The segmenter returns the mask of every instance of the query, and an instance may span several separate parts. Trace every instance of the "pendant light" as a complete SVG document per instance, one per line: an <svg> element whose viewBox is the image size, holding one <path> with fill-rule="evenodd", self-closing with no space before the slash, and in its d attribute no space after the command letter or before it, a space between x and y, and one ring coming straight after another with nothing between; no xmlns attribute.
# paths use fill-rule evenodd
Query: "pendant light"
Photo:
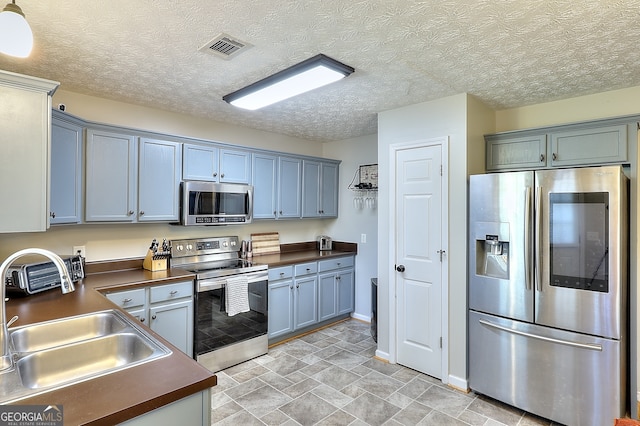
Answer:
<svg viewBox="0 0 640 426"><path fill-rule="evenodd" d="M12 0L12 3L7 4L0 14L0 52L12 56L23 58L28 57L31 52L33 45L33 34L30 27L25 18L25 16L20 7L15 4L15 0Z"/></svg>

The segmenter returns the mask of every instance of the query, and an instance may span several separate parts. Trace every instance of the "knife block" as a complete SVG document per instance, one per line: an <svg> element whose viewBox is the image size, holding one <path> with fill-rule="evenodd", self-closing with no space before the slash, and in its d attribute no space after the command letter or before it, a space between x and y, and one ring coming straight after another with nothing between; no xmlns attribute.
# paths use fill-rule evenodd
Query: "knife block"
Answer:
<svg viewBox="0 0 640 426"><path fill-rule="evenodd" d="M148 250L148 251L143 262L143 268L153 272L167 269L167 257L157 257L152 250Z"/></svg>

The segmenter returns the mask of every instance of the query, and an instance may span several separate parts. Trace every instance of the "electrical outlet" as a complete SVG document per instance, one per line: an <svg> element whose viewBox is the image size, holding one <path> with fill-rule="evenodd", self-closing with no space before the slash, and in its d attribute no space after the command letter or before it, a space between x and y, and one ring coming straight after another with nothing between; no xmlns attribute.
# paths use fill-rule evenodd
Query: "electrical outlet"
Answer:
<svg viewBox="0 0 640 426"><path fill-rule="evenodd" d="M363 233L361 235L361 243L366 243L367 238L367 234Z"/></svg>
<svg viewBox="0 0 640 426"><path fill-rule="evenodd" d="M83 257L86 258L86 251L85 246L73 246L73 255L78 255L78 254Z"/></svg>

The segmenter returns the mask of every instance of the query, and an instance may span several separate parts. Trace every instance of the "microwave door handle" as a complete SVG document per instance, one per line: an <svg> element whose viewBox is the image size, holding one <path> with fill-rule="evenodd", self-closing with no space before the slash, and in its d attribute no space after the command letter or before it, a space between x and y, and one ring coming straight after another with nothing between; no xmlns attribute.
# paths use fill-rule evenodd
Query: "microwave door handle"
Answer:
<svg viewBox="0 0 640 426"><path fill-rule="evenodd" d="M541 187L537 186L536 188L535 201L535 215L536 219L535 228L535 276L536 288L538 291L542 291L541 274L542 265L541 252L542 218L541 203L542 205L541 196Z"/></svg>
<svg viewBox="0 0 640 426"><path fill-rule="evenodd" d="M532 217L531 203L532 189L527 185L525 193L524 240L524 252L525 280L526 290L531 290L531 278L532 280L531 268L533 260L531 250Z"/></svg>
<svg viewBox="0 0 640 426"><path fill-rule="evenodd" d="M193 210L193 214L196 215L200 214L200 195L201 195L200 191L196 191L195 193Z"/></svg>

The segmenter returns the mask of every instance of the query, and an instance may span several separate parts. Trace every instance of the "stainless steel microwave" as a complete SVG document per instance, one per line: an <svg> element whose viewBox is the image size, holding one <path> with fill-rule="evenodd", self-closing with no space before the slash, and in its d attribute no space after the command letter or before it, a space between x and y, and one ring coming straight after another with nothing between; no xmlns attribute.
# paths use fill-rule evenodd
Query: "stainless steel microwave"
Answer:
<svg viewBox="0 0 640 426"><path fill-rule="evenodd" d="M184 181L181 188L181 224L188 226L199 225L215 225L251 223L253 214L253 186L244 184L219 183L200 181Z"/></svg>

